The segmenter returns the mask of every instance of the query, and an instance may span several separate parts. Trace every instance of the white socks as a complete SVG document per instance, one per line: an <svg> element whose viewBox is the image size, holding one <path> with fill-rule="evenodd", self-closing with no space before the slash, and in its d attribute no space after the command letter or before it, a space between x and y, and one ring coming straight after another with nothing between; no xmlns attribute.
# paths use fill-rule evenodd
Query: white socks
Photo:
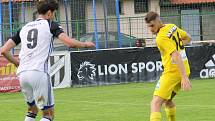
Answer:
<svg viewBox="0 0 215 121"><path fill-rule="evenodd" d="M24 121L35 121L35 118L30 117L26 116Z"/></svg>
<svg viewBox="0 0 215 121"><path fill-rule="evenodd" d="M43 118L39 121L51 121L51 120L47 118Z"/></svg>
<svg viewBox="0 0 215 121"><path fill-rule="evenodd" d="M35 118L33 118L26 116L24 121L35 121ZM50 121L52 120L45 118L43 118L39 121Z"/></svg>

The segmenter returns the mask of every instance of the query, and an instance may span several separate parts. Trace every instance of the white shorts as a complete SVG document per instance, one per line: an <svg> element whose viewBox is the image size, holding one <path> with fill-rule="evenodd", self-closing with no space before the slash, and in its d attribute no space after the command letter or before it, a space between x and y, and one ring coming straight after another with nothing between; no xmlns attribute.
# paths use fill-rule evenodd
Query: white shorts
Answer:
<svg viewBox="0 0 215 121"><path fill-rule="evenodd" d="M18 77L19 77L21 88L22 91L24 95L26 102L31 106L35 104L36 104L37 107L42 110L45 110L54 106L54 100L53 89L50 80L49 76L47 73L38 71L25 71L20 73L19 73Z"/></svg>

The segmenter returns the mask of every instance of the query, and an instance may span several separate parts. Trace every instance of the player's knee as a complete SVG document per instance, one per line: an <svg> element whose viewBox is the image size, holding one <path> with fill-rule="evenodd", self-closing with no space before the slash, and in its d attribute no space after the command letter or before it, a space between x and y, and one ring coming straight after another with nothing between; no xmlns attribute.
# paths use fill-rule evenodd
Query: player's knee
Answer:
<svg viewBox="0 0 215 121"><path fill-rule="evenodd" d="M165 106L171 108L175 106L175 105L172 100L168 100L166 101L165 102Z"/></svg>
<svg viewBox="0 0 215 121"><path fill-rule="evenodd" d="M164 101L165 100L157 96L154 96L151 102L151 105L153 106L160 107L163 103Z"/></svg>
<svg viewBox="0 0 215 121"><path fill-rule="evenodd" d="M43 110L43 117L50 120L51 121L54 119L54 112L53 108L48 108L50 109Z"/></svg>

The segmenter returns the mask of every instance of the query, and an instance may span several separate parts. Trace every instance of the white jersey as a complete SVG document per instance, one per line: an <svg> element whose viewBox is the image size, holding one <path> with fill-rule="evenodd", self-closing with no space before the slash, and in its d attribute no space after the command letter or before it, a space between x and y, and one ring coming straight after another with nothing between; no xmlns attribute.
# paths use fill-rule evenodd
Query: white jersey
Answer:
<svg viewBox="0 0 215 121"><path fill-rule="evenodd" d="M61 27L55 22L51 22L47 20L41 19L37 19L36 21L30 22L25 25L20 31L18 31L16 35L11 38L18 45L21 41L21 50L19 55L20 63L17 72L18 73L25 71L32 70L42 71L43 72L48 73L48 60L49 56L52 51L54 37L58 37L59 34L63 32L62 27Z"/></svg>

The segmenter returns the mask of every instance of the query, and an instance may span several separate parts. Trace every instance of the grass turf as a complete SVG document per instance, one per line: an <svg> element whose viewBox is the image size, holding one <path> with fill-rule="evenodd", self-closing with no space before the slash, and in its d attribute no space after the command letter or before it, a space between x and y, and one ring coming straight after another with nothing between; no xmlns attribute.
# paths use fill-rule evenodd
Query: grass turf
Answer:
<svg viewBox="0 0 215 121"><path fill-rule="evenodd" d="M80 88L76 88L58 89L54 91L55 95L55 121L149 121L150 109L150 103L155 84L156 83L129 83L131 84L126 84L106 86L90 87ZM192 84L193 88L190 92L181 92L176 96L175 100L177 107L177 121L215 121L215 79L207 79L205 80L192 80ZM23 95L20 93L0 93L0 121L23 121L26 111L27 106L24 101ZM166 121L165 114L162 108L162 121ZM40 121L41 113L38 116L36 121Z"/></svg>

